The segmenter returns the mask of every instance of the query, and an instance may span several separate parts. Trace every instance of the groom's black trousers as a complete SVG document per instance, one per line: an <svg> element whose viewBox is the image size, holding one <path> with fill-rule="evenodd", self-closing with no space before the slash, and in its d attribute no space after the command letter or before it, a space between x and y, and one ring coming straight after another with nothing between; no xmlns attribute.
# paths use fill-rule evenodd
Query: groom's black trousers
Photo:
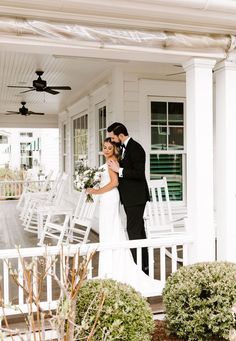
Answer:
<svg viewBox="0 0 236 341"><path fill-rule="evenodd" d="M127 217L127 232L130 240L141 239L146 239L146 234L145 232L143 216L146 203L142 205L128 207L124 205L124 209ZM147 248L142 248L142 269L147 275L148 273L148 255ZM137 260L136 249L131 249L132 255L135 262L137 264Z"/></svg>

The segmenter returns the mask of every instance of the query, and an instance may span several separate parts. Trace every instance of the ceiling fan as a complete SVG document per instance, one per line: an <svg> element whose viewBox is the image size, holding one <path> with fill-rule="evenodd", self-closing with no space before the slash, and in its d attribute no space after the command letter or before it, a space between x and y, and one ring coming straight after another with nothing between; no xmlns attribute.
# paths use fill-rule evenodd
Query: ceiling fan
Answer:
<svg viewBox="0 0 236 341"><path fill-rule="evenodd" d="M186 72L184 71L180 72L182 71L174 73L164 75L167 76L173 76L183 74ZM182 65L174 64L176 65L172 65L175 67L182 68Z"/></svg>
<svg viewBox="0 0 236 341"><path fill-rule="evenodd" d="M6 111L8 112L4 115L8 115L19 114L24 116L35 115L44 115L44 113L35 112L27 110L29 109L25 107L26 103L27 102L22 101L22 103L21 101L22 107L20 107L18 111Z"/></svg>
<svg viewBox="0 0 236 341"><path fill-rule="evenodd" d="M47 82L41 78L44 72L42 71L36 71L36 73L38 77L37 79L33 81L33 86L20 86L10 85L7 87L12 88L16 88L29 89L21 92L21 93L32 92L30 91L46 92L54 95L59 94L59 91L55 91L58 90L71 90L71 87L67 86L47 86Z"/></svg>

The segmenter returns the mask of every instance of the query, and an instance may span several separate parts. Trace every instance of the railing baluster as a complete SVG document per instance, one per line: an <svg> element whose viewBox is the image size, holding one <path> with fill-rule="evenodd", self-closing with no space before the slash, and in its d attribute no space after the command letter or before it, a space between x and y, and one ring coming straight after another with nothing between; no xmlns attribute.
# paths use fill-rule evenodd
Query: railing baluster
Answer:
<svg viewBox="0 0 236 341"><path fill-rule="evenodd" d="M47 296L47 300L50 304L52 301L52 279L51 272L52 260L52 256L47 255L46 270L47 268L46 283Z"/></svg>
<svg viewBox="0 0 236 341"><path fill-rule="evenodd" d="M163 286L166 280L166 259L165 248L163 245L160 249L160 279L163 284Z"/></svg>
<svg viewBox="0 0 236 341"><path fill-rule="evenodd" d="M188 263L188 244L184 243L183 246L183 265L187 265Z"/></svg>
<svg viewBox="0 0 236 341"><path fill-rule="evenodd" d="M22 255L19 259L18 257L18 280L19 284L18 289L18 293L19 305L23 305L24 301L24 296L23 287L24 283L23 272L22 260L23 261Z"/></svg>
<svg viewBox="0 0 236 341"><path fill-rule="evenodd" d="M88 265L88 267L87 278L90 279L92 278L92 271L93 267L92 264L93 260L92 258ZM88 260L90 256L88 253L87 257L87 261Z"/></svg>
<svg viewBox="0 0 236 341"><path fill-rule="evenodd" d="M3 287L4 291L3 293L4 297L4 302L6 305L9 304L9 266L8 259L4 259L6 260L3 260L3 280L4 278Z"/></svg>
<svg viewBox="0 0 236 341"><path fill-rule="evenodd" d="M38 278L39 280L38 275L38 259L37 257L33 257L33 276L32 281L33 281L32 285L33 287L33 292L35 296L38 296Z"/></svg>
<svg viewBox="0 0 236 341"><path fill-rule="evenodd" d="M149 277L154 278L154 249L153 247L149 247L148 250L149 259L148 257L149 270Z"/></svg>
<svg viewBox="0 0 236 341"><path fill-rule="evenodd" d="M64 284L65 276L65 265L66 261L64 253L62 253L59 259L60 259L60 281L63 287Z"/></svg>
<svg viewBox="0 0 236 341"><path fill-rule="evenodd" d="M136 253L137 251L137 265L139 269L142 269L142 248L138 247Z"/></svg>
<svg viewBox="0 0 236 341"><path fill-rule="evenodd" d="M172 264L171 263L172 272L175 272L177 269L177 249L176 245L174 245L171 247L172 257L171 262Z"/></svg>

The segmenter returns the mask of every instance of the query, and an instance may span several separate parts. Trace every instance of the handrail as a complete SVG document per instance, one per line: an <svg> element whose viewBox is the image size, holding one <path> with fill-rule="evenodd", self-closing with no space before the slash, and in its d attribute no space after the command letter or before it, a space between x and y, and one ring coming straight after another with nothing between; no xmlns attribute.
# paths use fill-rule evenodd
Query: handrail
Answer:
<svg viewBox="0 0 236 341"><path fill-rule="evenodd" d="M142 247L147 247L149 258L149 276L158 280L160 285L154 289L146 289L142 294L148 297L161 295L168 275L176 270L179 266L177 254L178 253L177 246L182 245L182 264L187 266L188 260L188 246L192 241L191 237L184 233L177 233L155 239L131 240L114 243L98 244L100 243L86 244L75 244L67 246L60 246L40 247L17 249L0 250L0 266L2 269L2 277L3 297L5 306L4 313L8 315L20 314L19 309L23 312L27 312L27 304L25 301L22 287L18 287L14 295L14 308L11 304L12 300L11 294L10 283L11 272L7 264L13 264L12 268L18 272L18 278L23 278L22 262L25 258L26 262L31 264L35 261L40 261L41 257L46 257L47 264L51 264L49 267L49 273L55 269L55 264L52 260L58 259L58 266L65 264L65 258L73 256L77 253L82 257L87 257L90 253L95 252L99 253L104 250L110 250L111 258L115 253L118 248L121 252L127 253L127 249L136 248L137 252L138 266L141 270ZM52 287L52 278L48 275L45 281L46 294L44 300L40 301L43 309L54 309L57 305L60 293ZM96 257L93 257L89 265L88 278L97 278L96 267ZM171 267L167 273L166 252L167 248L171 255ZM155 250L158 250L159 260L155 256ZM3 313L2 308L0 308L0 315Z"/></svg>
<svg viewBox="0 0 236 341"><path fill-rule="evenodd" d="M21 195L25 187L26 186L35 190L40 191L40 190L43 186L46 180L26 180L28 181L20 180L2 180L4 181L0 181L0 200L13 199L18 199ZM50 181L50 183L52 182L54 181Z"/></svg>

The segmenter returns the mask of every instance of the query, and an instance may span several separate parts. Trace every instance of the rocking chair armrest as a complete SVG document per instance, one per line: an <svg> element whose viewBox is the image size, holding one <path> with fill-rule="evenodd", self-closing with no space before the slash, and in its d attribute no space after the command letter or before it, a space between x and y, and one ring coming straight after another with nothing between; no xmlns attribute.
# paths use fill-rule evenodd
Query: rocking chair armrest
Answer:
<svg viewBox="0 0 236 341"><path fill-rule="evenodd" d="M185 221L188 217L186 216L184 216L179 218L171 220L170 219L170 223L173 223L181 221Z"/></svg>
<svg viewBox="0 0 236 341"><path fill-rule="evenodd" d="M57 207L52 207L54 206L50 207L49 206L48 213L48 214L53 215L71 215L72 217L73 211L74 210L67 208L69 209L64 209ZM45 209L42 208L42 212L44 210L45 212ZM47 207L46 208L47 210Z"/></svg>

